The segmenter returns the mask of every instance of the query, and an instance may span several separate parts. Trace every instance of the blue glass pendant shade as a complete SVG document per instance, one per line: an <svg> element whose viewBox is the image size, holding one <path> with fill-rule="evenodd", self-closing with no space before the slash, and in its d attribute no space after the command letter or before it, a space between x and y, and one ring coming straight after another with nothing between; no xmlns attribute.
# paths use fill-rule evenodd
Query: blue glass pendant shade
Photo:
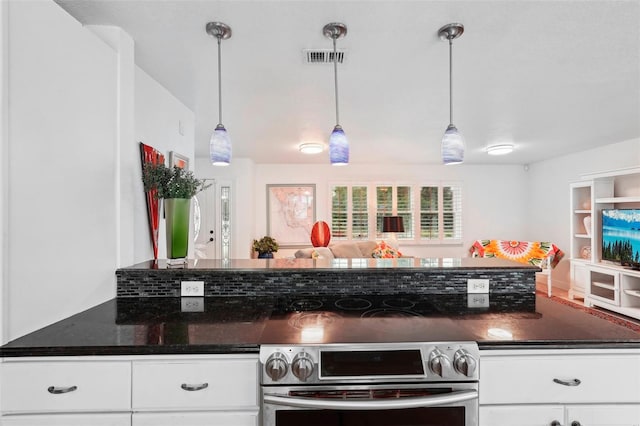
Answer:
<svg viewBox="0 0 640 426"><path fill-rule="evenodd" d="M230 165L231 155L231 142L230 137L224 126L222 124L218 124L211 137L210 142L210 160L213 165L222 166Z"/></svg>
<svg viewBox="0 0 640 426"><path fill-rule="evenodd" d="M463 162L464 158L465 143L462 135L458 131L456 127L451 123L446 130L442 139L441 150L442 160L445 165L459 164Z"/></svg>
<svg viewBox="0 0 640 426"><path fill-rule="evenodd" d="M334 128L329 140L329 145L330 161L332 165L347 165L349 162L349 144L346 136L341 126L337 125Z"/></svg>

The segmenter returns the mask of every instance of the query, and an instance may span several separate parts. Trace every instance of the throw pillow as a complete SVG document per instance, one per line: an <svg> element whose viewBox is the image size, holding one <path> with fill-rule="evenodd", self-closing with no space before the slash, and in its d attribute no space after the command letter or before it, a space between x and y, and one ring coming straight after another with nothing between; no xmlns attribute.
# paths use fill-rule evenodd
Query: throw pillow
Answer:
<svg viewBox="0 0 640 426"><path fill-rule="evenodd" d="M375 249L373 250L372 257L377 258L397 258L403 255L397 250L393 248L384 241L380 241L377 245Z"/></svg>
<svg viewBox="0 0 640 426"><path fill-rule="evenodd" d="M334 255L330 249L326 247L317 247L313 250L312 257L312 258L317 259L315 258L328 259L334 259Z"/></svg>
<svg viewBox="0 0 640 426"><path fill-rule="evenodd" d="M374 250L377 246L376 242L372 240L368 240L364 241L360 241L356 242L356 243L358 247L361 252L363 258L371 258Z"/></svg>

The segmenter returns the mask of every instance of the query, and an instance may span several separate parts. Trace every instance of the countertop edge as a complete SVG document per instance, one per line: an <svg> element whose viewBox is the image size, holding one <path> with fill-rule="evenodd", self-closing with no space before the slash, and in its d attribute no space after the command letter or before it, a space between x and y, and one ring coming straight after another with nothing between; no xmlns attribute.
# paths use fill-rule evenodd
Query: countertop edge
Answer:
<svg viewBox="0 0 640 426"><path fill-rule="evenodd" d="M151 346L143 347L117 347L113 346L103 347L69 347L61 348L41 347L19 348L5 348L0 351L0 357L5 358L38 357L94 356L112 356L171 355L175 356L186 355L239 354L259 353L260 345L247 344L247 345L230 344L230 345L178 346L155 347ZM640 341L631 342L617 341L602 342L584 341L569 342L565 341L550 341L546 342L534 341L526 341L522 342L478 342L479 350L518 350L529 349L549 350L572 349L640 349Z"/></svg>

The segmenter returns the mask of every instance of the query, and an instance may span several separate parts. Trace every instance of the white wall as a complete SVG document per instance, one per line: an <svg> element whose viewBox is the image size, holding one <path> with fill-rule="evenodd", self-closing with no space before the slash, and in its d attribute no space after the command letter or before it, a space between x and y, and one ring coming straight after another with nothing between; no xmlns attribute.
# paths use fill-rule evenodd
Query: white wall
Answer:
<svg viewBox="0 0 640 426"><path fill-rule="evenodd" d="M8 332L4 340L13 338L113 297L115 293L116 239L115 205L117 192L114 182L117 98L116 57L112 49L68 15L53 2L45 1L9 2L8 84L8 136L5 149L8 153L7 231L5 238L8 249L4 307L7 311Z"/></svg>
<svg viewBox="0 0 640 426"><path fill-rule="evenodd" d="M198 177L219 177L225 174L234 178L235 220L234 256L240 258L249 258L251 241L266 234L266 184L312 183L316 185L316 219L329 221L330 202L329 191L331 184L341 182L375 182L386 183L452 181L460 181L463 185L463 220L464 244L449 246L409 246L401 243L402 252L408 255L427 257L437 256L454 257L467 256L467 251L473 240L483 238L502 238L519 239L524 237L526 230L526 216L527 194L523 191L528 175L521 166L474 166L470 165L459 167L433 166L410 166L396 167L385 165L350 166L339 168L328 165L251 164L242 159L234 159L230 168L218 168L209 165L206 159L198 159ZM281 250L277 256L291 255L294 250ZM246 178L253 175L253 180L249 186ZM232 169L238 163L242 164L240 168Z"/></svg>
<svg viewBox="0 0 640 426"><path fill-rule="evenodd" d="M8 334L8 328L7 311L4 307L4 303L8 299L7 295L8 289L8 224L8 176L9 166L8 147L9 143L8 124L9 105L8 100L9 89L8 72L9 23L8 10L8 3L1 1L0 6L0 231L1 235L0 242L0 343L5 342L5 338Z"/></svg>
<svg viewBox="0 0 640 426"><path fill-rule="evenodd" d="M570 212L569 201L569 183L580 180L581 175L585 174L636 166L640 166L640 138L608 145L595 149L580 152L530 165L529 176L527 180L526 192L529 199L526 234L527 239L546 240L553 242L567 254L564 259L553 272L554 286L569 288L569 264L568 260L570 252L569 229ZM636 184L640 188L640 181Z"/></svg>
<svg viewBox="0 0 640 426"><path fill-rule="evenodd" d="M165 163L169 165L169 152L173 151L188 157L190 161L190 169L195 171L194 146L194 114L161 85L138 67L135 67L135 139L127 150L128 155L133 155L136 160L134 165L137 178L133 178L131 182L133 191L135 195L134 220L134 263L153 259L153 247L150 238L146 207L141 178L141 166L139 148L139 141L153 147L165 155ZM161 214L161 219L159 231L159 258L166 258L166 244L164 222ZM189 249L192 254L194 244L190 244Z"/></svg>

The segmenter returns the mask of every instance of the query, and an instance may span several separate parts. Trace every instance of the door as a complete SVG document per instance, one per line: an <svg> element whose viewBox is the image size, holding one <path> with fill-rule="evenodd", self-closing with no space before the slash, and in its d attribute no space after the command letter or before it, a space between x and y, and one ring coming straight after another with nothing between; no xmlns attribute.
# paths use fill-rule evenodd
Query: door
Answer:
<svg viewBox="0 0 640 426"><path fill-rule="evenodd" d="M216 211L215 206L216 182L212 179L205 179L206 183L212 186L195 195L193 205L193 220L194 232L193 236L194 244L194 258L212 259L216 258Z"/></svg>
<svg viewBox="0 0 640 426"><path fill-rule="evenodd" d="M231 251L232 229L231 197L232 193L232 187L231 182L211 179L205 179L211 186L194 197L193 219L194 227L194 259L229 259Z"/></svg>

